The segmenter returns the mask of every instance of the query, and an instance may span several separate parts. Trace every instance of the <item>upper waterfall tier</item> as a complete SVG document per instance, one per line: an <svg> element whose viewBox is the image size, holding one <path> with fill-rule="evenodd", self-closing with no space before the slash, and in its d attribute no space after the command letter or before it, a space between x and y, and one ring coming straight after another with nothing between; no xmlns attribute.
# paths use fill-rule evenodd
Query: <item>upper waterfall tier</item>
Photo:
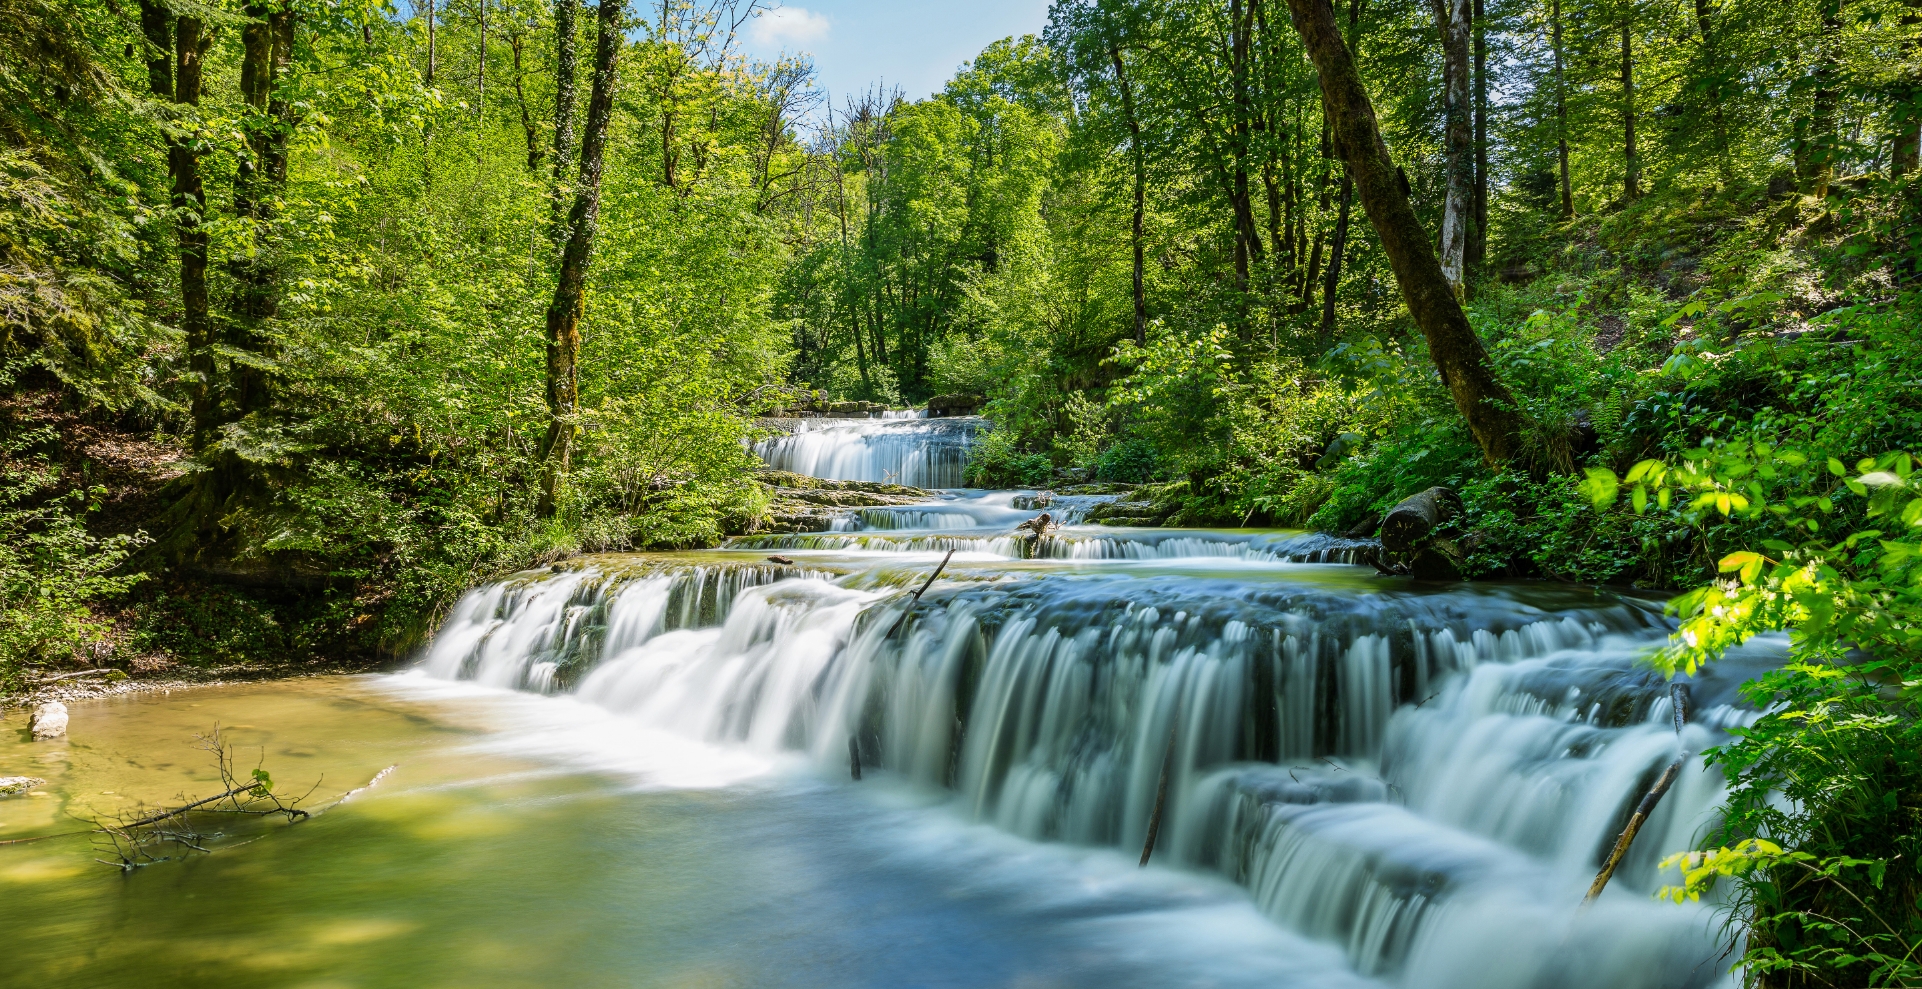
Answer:
<svg viewBox="0 0 1922 989"><path fill-rule="evenodd" d="M961 488L968 450L985 421L978 417L947 418L807 419L781 420L786 432L763 439L754 445L754 452L773 468L825 479L893 483L925 488Z"/></svg>

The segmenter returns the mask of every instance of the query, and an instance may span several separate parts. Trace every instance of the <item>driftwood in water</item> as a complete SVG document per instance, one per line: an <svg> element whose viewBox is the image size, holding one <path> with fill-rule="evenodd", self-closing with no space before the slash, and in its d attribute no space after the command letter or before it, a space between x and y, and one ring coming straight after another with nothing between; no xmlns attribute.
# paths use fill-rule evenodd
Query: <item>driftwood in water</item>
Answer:
<svg viewBox="0 0 1922 989"><path fill-rule="evenodd" d="M1591 903L1598 898L1625 856L1636 835L1675 780L1688 757L1683 755L1672 762L1644 796L1614 845L1604 866L1593 882L1583 903Z"/></svg>
<svg viewBox="0 0 1922 989"><path fill-rule="evenodd" d="M860 781L862 777L862 767L858 742L858 736L850 735L848 743L851 776L854 781Z"/></svg>
<svg viewBox="0 0 1922 989"><path fill-rule="evenodd" d="M1401 556L1417 548L1439 526L1454 516L1457 504L1456 495L1448 488L1436 486L1408 497L1396 505L1387 514L1380 525L1380 539L1384 550L1391 555Z"/></svg>
<svg viewBox="0 0 1922 989"><path fill-rule="evenodd" d="M928 588L945 568L955 551L951 548L946 554L941 562L921 586L912 595L907 605L883 638L890 638L900 626Z"/></svg>
<svg viewBox="0 0 1922 989"><path fill-rule="evenodd" d="M1640 802L1621 833L1602 869L1592 884L1584 900L1585 906L1599 897L1626 854L1640 829L1677 778L1689 755L1685 753L1669 764ZM1690 696L1688 685L1674 682L1669 689L1673 708L1673 724L1678 737L1686 724L1689 712Z"/></svg>
<svg viewBox="0 0 1922 989"><path fill-rule="evenodd" d="M1161 824L1174 752L1176 737L1175 727L1171 725L1168 742L1161 769L1155 802L1151 816L1139 866L1144 868L1148 863L1157 840L1159 828Z"/></svg>
<svg viewBox="0 0 1922 989"><path fill-rule="evenodd" d="M785 566L791 566L795 562L790 558L779 555L771 555L765 558L771 562Z"/></svg>

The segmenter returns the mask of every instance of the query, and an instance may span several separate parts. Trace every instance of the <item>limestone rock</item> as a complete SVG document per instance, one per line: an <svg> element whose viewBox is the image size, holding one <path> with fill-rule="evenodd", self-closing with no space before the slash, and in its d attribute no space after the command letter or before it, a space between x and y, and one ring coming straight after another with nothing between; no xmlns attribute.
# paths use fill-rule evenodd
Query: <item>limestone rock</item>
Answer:
<svg viewBox="0 0 1922 989"><path fill-rule="evenodd" d="M58 701L49 701L36 706L31 714L30 725L32 737L37 740L57 738L66 735L69 718L66 706Z"/></svg>
<svg viewBox="0 0 1922 989"><path fill-rule="evenodd" d="M38 778L23 776L0 776L0 798L20 794L35 787L44 785L46 781Z"/></svg>

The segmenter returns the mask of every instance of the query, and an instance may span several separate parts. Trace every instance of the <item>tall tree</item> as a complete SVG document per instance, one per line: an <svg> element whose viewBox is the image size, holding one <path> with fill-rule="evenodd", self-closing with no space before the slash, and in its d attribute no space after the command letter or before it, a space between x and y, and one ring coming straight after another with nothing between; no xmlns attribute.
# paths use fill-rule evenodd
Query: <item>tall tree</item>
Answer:
<svg viewBox="0 0 1922 989"><path fill-rule="evenodd" d="M1132 85L1129 80L1119 40L1110 39L1110 52L1128 133L1133 176L1131 222L1133 335L1138 346L1146 342L1145 264L1145 237L1144 230L1146 183L1146 169L1145 152L1142 145L1140 124L1135 105Z"/></svg>
<svg viewBox="0 0 1922 989"><path fill-rule="evenodd" d="M291 64L295 16L285 3L254 2L245 9L248 20L242 30L243 52L240 86L246 114L247 145L235 171L234 210L246 226L250 249L235 254L231 267L237 289L228 343L238 352L263 353L268 347L262 323L278 314L279 274L268 232L287 177L287 142L291 126L291 102L281 88ZM265 400L265 377L257 361L237 360L232 370L233 412L239 416L258 409Z"/></svg>
<svg viewBox="0 0 1922 989"><path fill-rule="evenodd" d="M1469 0L1430 0L1442 39L1446 117L1443 152L1446 160L1447 189L1441 237L1441 266L1445 277L1457 298L1464 293L1464 264L1473 221L1474 191L1474 139L1471 125L1470 72L1470 37L1472 20Z"/></svg>
<svg viewBox="0 0 1922 989"><path fill-rule="evenodd" d="M1565 58L1563 44L1563 27L1561 0L1551 0L1550 21L1556 127L1556 138L1562 220L1568 220L1574 217L1569 153Z"/></svg>
<svg viewBox="0 0 1922 989"><path fill-rule="evenodd" d="M199 125L196 112L202 92L202 57L212 40L199 17L176 15L155 0L141 0L142 29L148 48L149 84L155 96L171 102L181 109L163 123L171 182L171 207L176 231L182 308L179 324L188 352L188 393L195 451L207 445L215 424L215 365L212 347L207 270L209 240L204 226L205 198L197 145L191 131Z"/></svg>
<svg viewBox="0 0 1922 989"><path fill-rule="evenodd" d="M1495 465L1516 458L1523 421L1508 390L1495 375L1483 345L1474 332L1406 195L1403 173L1394 164L1383 138L1367 90L1340 32L1329 0L1288 0L1292 19L1316 68L1337 147L1355 181L1357 193L1390 261L1402 296L1426 340L1434 363L1486 460Z"/></svg>
<svg viewBox="0 0 1922 989"><path fill-rule="evenodd" d="M552 164L551 194L552 200L551 236L557 247L564 242L567 210L571 199L571 175L575 162L575 116L578 97L576 88L578 15L581 5L580 0L555 0L555 31L556 35L554 149Z"/></svg>
<svg viewBox="0 0 1922 989"><path fill-rule="evenodd" d="M546 398L551 418L539 452L544 465L538 510L542 516L552 516L557 506L560 485L569 468L579 402L578 360L580 345L580 323L585 311L587 274L598 226L604 158L623 41L621 23L624 6L622 0L598 0L594 67L574 201L569 211L554 294L546 315Z"/></svg>
<svg viewBox="0 0 1922 989"><path fill-rule="evenodd" d="M1467 261L1470 272L1479 272L1486 258L1489 183L1488 160L1487 121L1489 99L1488 52L1485 0L1473 0L1473 48L1474 98L1473 138L1474 146L1474 180L1473 223L1467 251Z"/></svg>
<svg viewBox="0 0 1922 989"><path fill-rule="evenodd" d="M1636 131L1637 113L1635 90L1633 42L1633 5L1625 5L1620 24L1620 76L1624 147L1624 202L1631 202L1640 197L1640 182L1641 164L1638 152Z"/></svg>

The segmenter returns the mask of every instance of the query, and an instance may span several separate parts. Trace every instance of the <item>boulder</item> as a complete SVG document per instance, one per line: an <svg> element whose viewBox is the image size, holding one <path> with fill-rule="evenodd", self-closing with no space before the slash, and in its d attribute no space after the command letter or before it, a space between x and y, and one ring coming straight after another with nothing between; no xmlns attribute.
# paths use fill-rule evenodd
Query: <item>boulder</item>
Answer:
<svg viewBox="0 0 1922 989"><path fill-rule="evenodd" d="M35 740L57 738L66 735L69 718L66 706L58 701L49 701L35 707L30 718L30 728L32 736Z"/></svg>
<svg viewBox="0 0 1922 989"><path fill-rule="evenodd" d="M44 785L45 780L37 778L24 776L0 776L0 797L12 796L23 793L35 787Z"/></svg>

